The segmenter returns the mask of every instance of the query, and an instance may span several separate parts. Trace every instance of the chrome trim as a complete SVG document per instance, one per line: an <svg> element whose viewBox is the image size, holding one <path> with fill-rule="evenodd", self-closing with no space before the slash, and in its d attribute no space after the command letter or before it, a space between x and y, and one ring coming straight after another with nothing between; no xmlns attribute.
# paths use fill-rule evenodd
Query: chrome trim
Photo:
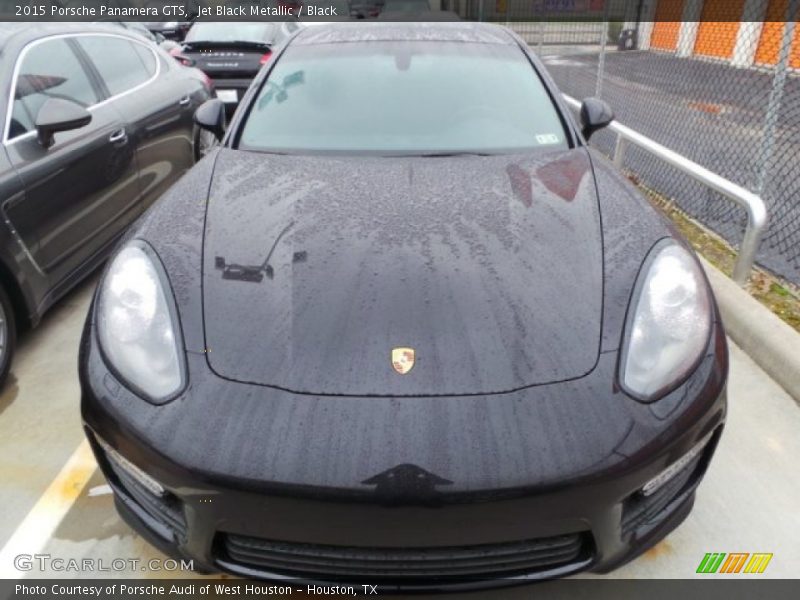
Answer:
<svg viewBox="0 0 800 600"><path fill-rule="evenodd" d="M152 54L156 65L155 72L151 78L140 84L123 92L109 97L86 108L90 112L95 109L141 89L148 85L158 78L161 72L162 64L156 51L145 42L129 36L121 34L100 32L83 32L52 35L34 40L25 45L18 55L15 64L12 76L12 81L3 130L3 145L9 145L35 135L36 131L31 131L16 137L12 140L8 139L13 108L13 100L16 92L17 82L22 61L29 50L38 45L52 40L85 37L107 37L118 38L142 46Z"/></svg>

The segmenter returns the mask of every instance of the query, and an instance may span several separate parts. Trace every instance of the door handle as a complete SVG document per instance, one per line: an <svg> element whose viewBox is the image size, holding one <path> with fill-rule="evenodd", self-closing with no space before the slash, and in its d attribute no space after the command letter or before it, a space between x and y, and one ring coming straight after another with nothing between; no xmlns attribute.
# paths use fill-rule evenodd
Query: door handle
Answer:
<svg viewBox="0 0 800 600"><path fill-rule="evenodd" d="M123 142L127 140L127 131L123 128L111 134L109 138L109 142L114 143L119 142Z"/></svg>
<svg viewBox="0 0 800 600"><path fill-rule="evenodd" d="M179 100L179 105L182 106L188 106L191 101L191 97L187 95Z"/></svg>

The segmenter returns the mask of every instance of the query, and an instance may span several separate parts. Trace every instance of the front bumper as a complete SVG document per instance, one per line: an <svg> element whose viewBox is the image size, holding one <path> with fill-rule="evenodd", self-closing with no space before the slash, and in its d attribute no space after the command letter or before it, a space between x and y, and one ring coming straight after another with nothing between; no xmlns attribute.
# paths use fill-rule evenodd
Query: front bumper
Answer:
<svg viewBox="0 0 800 600"><path fill-rule="evenodd" d="M106 367L93 335L85 332L81 355L82 410L87 434L125 520L169 556L194 559L196 568L258 578L378 584L413 589L456 589L506 585L568 575L585 569L604 573L634 558L674 529L690 511L696 490L715 448L724 423L727 353L722 329L717 325L706 357L684 386L652 405L639 404L615 387L616 352L601 355L596 369L582 380L496 396L419 399L315 397L223 380L209 371L204 354L188 354L189 387L177 400L156 407L134 396ZM703 452L651 497L641 496L642 486L708 436ZM99 439L146 472L168 491L157 498L110 459Z"/></svg>

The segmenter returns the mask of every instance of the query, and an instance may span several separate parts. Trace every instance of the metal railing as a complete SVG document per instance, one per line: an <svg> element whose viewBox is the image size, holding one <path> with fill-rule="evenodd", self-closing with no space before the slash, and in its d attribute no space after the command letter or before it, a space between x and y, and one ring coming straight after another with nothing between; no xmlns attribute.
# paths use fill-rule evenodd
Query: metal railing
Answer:
<svg viewBox="0 0 800 600"><path fill-rule="evenodd" d="M633 144L688 175L734 202L746 210L748 221L744 236L733 271L732 278L735 282L742 286L746 283L754 264L761 238L768 221L767 209L761 197L734 183L712 172L698 164L641 134L615 121L610 124L608 129L616 134L616 140L613 160L618 169L623 167L626 151L629 144ZM579 110L582 102L564 94L564 98L570 107Z"/></svg>

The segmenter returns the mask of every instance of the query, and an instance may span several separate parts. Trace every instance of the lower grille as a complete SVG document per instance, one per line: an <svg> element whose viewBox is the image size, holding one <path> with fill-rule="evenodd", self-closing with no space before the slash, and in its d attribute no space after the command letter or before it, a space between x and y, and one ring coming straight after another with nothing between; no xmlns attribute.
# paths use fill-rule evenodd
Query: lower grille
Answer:
<svg viewBox="0 0 800 600"><path fill-rule="evenodd" d="M181 502L173 495L168 492L162 497L157 496L131 476L111 459L107 457L107 461L123 492L135 503L153 518L181 537L185 537L186 525Z"/></svg>
<svg viewBox="0 0 800 600"><path fill-rule="evenodd" d="M703 471L699 467L703 457L703 453L701 453L658 490L650 496L645 496L639 492L630 497L624 502L621 527L624 536L649 523L660 520L662 514L672 501L697 484Z"/></svg>
<svg viewBox="0 0 800 600"><path fill-rule="evenodd" d="M243 566L296 577L357 578L389 579L401 581L450 578L481 578L519 575L566 565L586 558L589 552L587 534L579 533L524 541L498 544L457 547L416 548L410 549L351 547L280 542L224 533L220 544L228 560Z"/></svg>

